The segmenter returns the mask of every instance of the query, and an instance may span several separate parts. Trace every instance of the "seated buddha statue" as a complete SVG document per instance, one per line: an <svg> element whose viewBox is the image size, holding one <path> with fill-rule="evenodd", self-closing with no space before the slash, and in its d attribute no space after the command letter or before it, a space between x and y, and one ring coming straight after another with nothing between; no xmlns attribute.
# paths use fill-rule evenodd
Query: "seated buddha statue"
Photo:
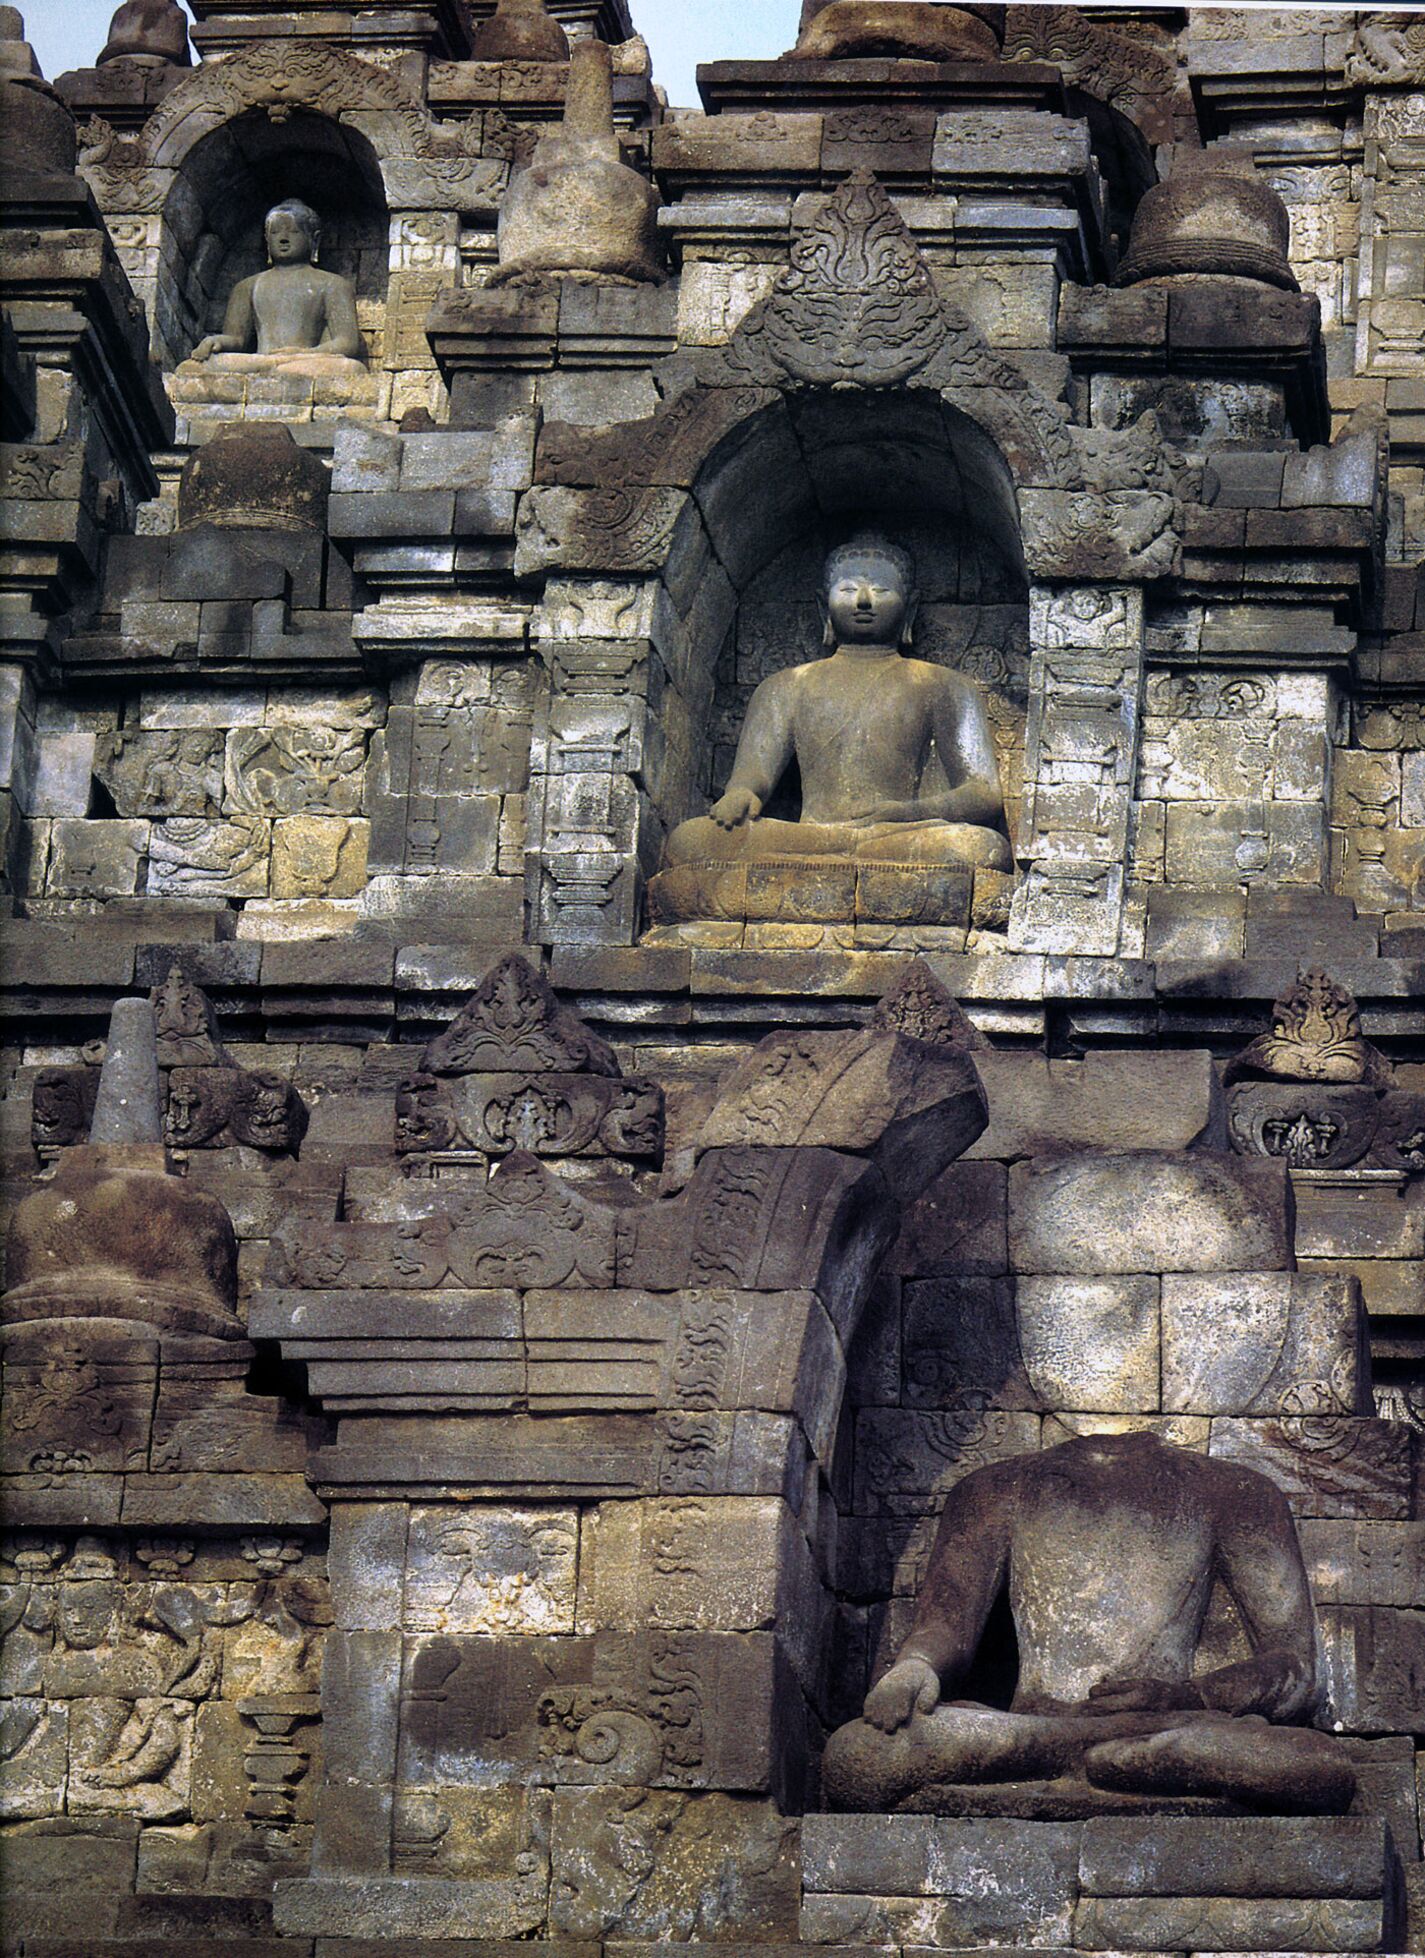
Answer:
<svg viewBox="0 0 1425 1958"><path fill-rule="evenodd" d="M229 298L222 331L202 339L185 365L189 368L216 360L222 368L330 376L365 368L353 282L317 266L322 234L319 215L301 200L289 199L271 208L263 226L269 263L266 270L237 284Z"/></svg>
<svg viewBox="0 0 1425 1958"><path fill-rule="evenodd" d="M1309 1725L1318 1697L1315 1621L1302 1555L1286 1498L1266 1476L1240 1465L1165 1444L1149 1433L1089 1436L978 1469L956 1484L947 1499L908 1637L856 1719L830 1737L822 1779L834 1807L957 1812L966 1785L1015 1784L1020 1798L1046 1783L1061 1805L1076 1798L1091 1813L1096 1791L1147 1798L1202 1798L1265 1812L1342 1812L1352 1800L1356 1774L1343 1744ZM954 1696L984 1640L992 1605L1006 1591L1019 1650L1018 1682L1008 1710ZM1250 1656L1204 1669L1195 1663L1214 1584L1226 1587L1245 1630Z"/></svg>
<svg viewBox="0 0 1425 1958"><path fill-rule="evenodd" d="M902 867L956 866L1009 871L1012 861L995 753L983 696L974 682L948 668L907 656L917 607L914 569L907 551L871 534L830 553L821 592L828 655L773 674L759 685L750 702L728 787L706 816L683 822L665 845L665 874L690 866L837 860ZM798 821L768 817L762 812L794 759L801 773L802 807Z"/></svg>

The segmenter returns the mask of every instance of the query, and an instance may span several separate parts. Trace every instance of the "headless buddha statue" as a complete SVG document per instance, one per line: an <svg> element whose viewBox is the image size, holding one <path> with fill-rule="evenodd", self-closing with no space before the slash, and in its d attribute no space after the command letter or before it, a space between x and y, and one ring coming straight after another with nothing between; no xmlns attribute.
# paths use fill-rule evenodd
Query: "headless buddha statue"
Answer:
<svg viewBox="0 0 1425 1958"><path fill-rule="evenodd" d="M1091 1807L1094 1789L1142 1797L1203 1797L1269 1812L1341 1812L1352 1799L1356 1773L1342 1744L1307 1725L1317 1698L1314 1615L1295 1527L1283 1494L1261 1473L1132 1433L1085 1437L971 1472L948 1496L910 1632L894 1663L867 1696L862 1717L837 1730L827 1745L822 1776L833 1805L849 1809L955 1810L955 1791L973 1783L1049 1784L1066 1797L1077 1787ZM1019 1645L1019 1681L1009 1710L950 1697L978 1652L993 1603L1005 1587ZM1194 1667L1213 1586L1223 1582L1246 1630L1252 1656L1204 1672Z"/></svg>
<svg viewBox="0 0 1425 1958"><path fill-rule="evenodd" d="M278 204L268 212L264 227L269 269L239 283L229 299L222 332L203 339L193 351L192 364L219 359L223 367L337 375L364 366L354 287L349 279L322 269L315 263L321 244L321 223L314 209L295 199Z"/></svg>
<svg viewBox="0 0 1425 1958"><path fill-rule="evenodd" d="M708 814L675 828L666 845L665 867L737 861L837 858L909 866L966 865L1008 870L1012 864L996 761L984 700L974 682L953 671L906 655L918 602L909 554L879 537L867 535L830 554L821 593L829 655L785 670L764 680L752 696L728 787ZM803 808L797 822L763 816L764 807L794 758L800 770Z"/></svg>

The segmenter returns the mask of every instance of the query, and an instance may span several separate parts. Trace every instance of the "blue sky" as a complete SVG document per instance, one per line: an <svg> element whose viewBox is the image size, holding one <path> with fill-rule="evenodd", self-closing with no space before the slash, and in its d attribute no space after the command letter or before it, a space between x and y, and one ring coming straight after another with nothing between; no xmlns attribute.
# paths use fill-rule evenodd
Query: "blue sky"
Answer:
<svg viewBox="0 0 1425 1958"><path fill-rule="evenodd" d="M636 24L650 42L656 76L676 105L697 106L694 70L699 62L731 58L770 58L786 50L795 41L800 0L631 0ZM33 0L26 8L28 32L46 75L51 78L67 69L90 65L107 38L107 26L119 0Z"/></svg>

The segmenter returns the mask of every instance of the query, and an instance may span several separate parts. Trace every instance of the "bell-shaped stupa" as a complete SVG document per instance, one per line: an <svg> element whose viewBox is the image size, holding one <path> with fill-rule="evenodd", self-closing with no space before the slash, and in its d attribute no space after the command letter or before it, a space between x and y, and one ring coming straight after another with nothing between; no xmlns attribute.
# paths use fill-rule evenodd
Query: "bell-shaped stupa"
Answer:
<svg viewBox="0 0 1425 1958"><path fill-rule="evenodd" d="M115 1004L89 1142L62 1152L54 1177L23 1199L15 1211L6 1248L5 1292L0 1300L0 1320L7 1324L52 1320L122 1320L170 1331L237 1339L245 1335L236 1314L237 1252L233 1227L223 1204L169 1173L161 1137L162 1117L153 1005L147 999L127 998Z"/></svg>

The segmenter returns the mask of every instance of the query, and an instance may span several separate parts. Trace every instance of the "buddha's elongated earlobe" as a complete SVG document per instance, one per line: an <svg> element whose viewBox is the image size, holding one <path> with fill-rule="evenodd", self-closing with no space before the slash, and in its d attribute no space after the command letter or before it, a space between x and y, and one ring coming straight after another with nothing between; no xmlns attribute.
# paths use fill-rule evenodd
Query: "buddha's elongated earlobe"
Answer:
<svg viewBox="0 0 1425 1958"><path fill-rule="evenodd" d="M902 649L909 650L913 645L920 604L919 593L913 590L909 594L905 613L902 623L900 641Z"/></svg>
<svg viewBox="0 0 1425 1958"><path fill-rule="evenodd" d="M818 593L817 602L822 621L822 646L825 651L835 651L836 638L825 593Z"/></svg>

